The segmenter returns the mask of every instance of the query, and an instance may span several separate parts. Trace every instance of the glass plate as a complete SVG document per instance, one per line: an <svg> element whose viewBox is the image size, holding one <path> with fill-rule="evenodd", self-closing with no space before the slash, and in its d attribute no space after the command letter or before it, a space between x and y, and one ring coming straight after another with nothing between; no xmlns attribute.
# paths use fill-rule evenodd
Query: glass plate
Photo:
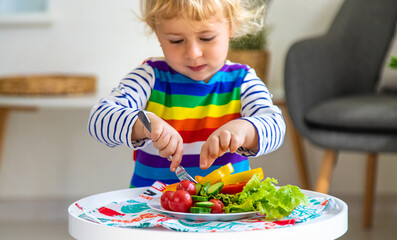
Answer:
<svg viewBox="0 0 397 240"><path fill-rule="evenodd" d="M158 211L158 212L167 214L179 219L191 220L198 221L230 221L242 219L251 217L255 216L257 212L251 212L231 213L209 214L198 214L190 213L178 212L170 211L166 210L161 207L160 198L160 197L156 198L155 198L148 202L148 206L152 209Z"/></svg>

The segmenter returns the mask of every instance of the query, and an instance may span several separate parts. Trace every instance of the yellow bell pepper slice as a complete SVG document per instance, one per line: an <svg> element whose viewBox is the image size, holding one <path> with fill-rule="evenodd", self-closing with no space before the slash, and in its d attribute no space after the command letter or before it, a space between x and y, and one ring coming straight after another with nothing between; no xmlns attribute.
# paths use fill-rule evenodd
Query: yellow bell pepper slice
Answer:
<svg viewBox="0 0 397 240"><path fill-rule="evenodd" d="M196 182L201 182L199 181L205 177L197 175L193 178L195 178Z"/></svg>
<svg viewBox="0 0 397 240"><path fill-rule="evenodd" d="M221 178L221 180L224 184L225 185L233 184L243 182L249 181L254 174L258 173L261 175L259 176L261 180L265 177L264 176L262 168L255 168L257 169L253 169L246 171L229 175L227 175Z"/></svg>
<svg viewBox="0 0 397 240"><path fill-rule="evenodd" d="M233 171L234 173L234 169L231 163L229 163L213 171L209 174L200 180L199 183L204 184L209 181L211 185L217 182L220 182L222 178L223 177L224 177L231 174Z"/></svg>

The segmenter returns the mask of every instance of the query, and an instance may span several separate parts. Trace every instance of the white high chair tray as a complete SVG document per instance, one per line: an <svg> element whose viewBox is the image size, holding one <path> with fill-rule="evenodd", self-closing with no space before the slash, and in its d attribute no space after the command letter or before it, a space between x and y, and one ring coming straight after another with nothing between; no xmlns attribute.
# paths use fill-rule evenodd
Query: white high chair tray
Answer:
<svg viewBox="0 0 397 240"><path fill-rule="evenodd" d="M234 239L285 239L289 238L294 239L336 239L346 233L348 226L348 207L346 203L339 199L328 195L306 190L301 190L309 197L324 197L333 199L334 203L327 213L317 218L289 227L275 229L237 232L226 232L206 233L184 232L173 231L162 227L144 228L125 228L108 226L92 222L79 217L81 212L77 207L75 203L85 207L86 209L91 210L115 201L124 201L128 200L142 192L143 188L135 188L102 193L90 196L77 201L69 206L68 213L69 232L72 237L81 240L90 240L94 239L98 240L119 239L149 239L196 240L225 239L229 240Z"/></svg>

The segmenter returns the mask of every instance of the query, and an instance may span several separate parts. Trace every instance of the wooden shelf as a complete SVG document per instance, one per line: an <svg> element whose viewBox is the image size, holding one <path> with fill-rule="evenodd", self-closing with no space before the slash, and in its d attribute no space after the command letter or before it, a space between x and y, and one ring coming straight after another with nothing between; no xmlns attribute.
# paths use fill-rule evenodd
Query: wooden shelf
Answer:
<svg viewBox="0 0 397 240"><path fill-rule="evenodd" d="M68 108L75 109L82 108L89 109L97 103L101 96L97 93L95 94L74 95L56 96L14 96L0 95L0 108L8 108L12 109L19 108L50 108L61 109Z"/></svg>

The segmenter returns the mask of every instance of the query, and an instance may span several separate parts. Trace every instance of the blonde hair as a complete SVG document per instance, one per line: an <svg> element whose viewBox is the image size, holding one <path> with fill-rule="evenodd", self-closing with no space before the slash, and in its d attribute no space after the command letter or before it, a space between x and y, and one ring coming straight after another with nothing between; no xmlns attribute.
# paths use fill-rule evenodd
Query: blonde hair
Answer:
<svg viewBox="0 0 397 240"><path fill-rule="evenodd" d="M223 15L226 21L230 24L231 30L233 34L233 38L237 38L249 34L253 34L263 29L264 25L265 3L261 0L260 1L264 3L258 5L258 0L141 0L141 18L149 27L152 33L154 32L157 24L163 20L169 20L175 18L186 18L192 20L192 22L202 22L207 25L207 20L212 16L219 14Z"/></svg>

